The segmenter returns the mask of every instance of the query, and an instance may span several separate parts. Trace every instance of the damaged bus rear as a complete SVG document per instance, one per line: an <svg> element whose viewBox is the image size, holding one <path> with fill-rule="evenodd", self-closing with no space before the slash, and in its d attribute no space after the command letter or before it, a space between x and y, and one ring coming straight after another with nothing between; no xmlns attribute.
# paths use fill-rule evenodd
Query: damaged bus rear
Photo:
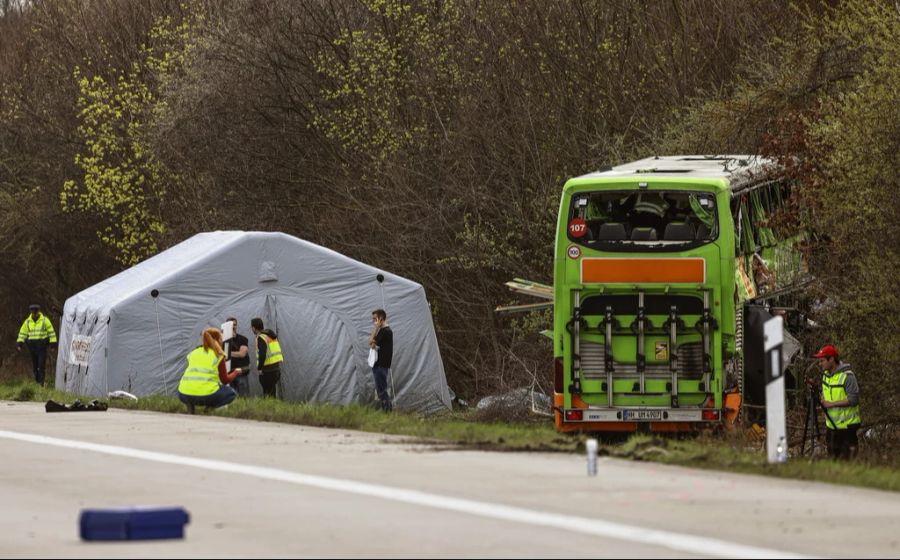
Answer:
<svg viewBox="0 0 900 560"><path fill-rule="evenodd" d="M745 156L673 156L646 159L569 180L563 189L555 245L554 282L554 391L555 421L558 431L689 431L733 419L740 401L739 387L725 380L734 377L740 346L740 310L746 298L737 293L742 276L737 269L741 260L736 235L741 219L732 215L736 193L766 181L775 167L767 160Z"/></svg>

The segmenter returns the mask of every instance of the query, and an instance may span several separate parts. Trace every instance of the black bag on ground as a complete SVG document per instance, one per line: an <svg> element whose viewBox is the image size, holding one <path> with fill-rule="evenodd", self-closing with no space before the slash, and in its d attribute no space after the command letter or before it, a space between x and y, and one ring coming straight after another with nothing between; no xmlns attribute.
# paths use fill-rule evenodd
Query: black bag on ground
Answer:
<svg viewBox="0 0 900 560"><path fill-rule="evenodd" d="M58 412L81 411L104 411L108 409L108 404L95 400L86 405L77 400L71 405L66 405L55 402L52 399L47 401L45 408L46 412Z"/></svg>

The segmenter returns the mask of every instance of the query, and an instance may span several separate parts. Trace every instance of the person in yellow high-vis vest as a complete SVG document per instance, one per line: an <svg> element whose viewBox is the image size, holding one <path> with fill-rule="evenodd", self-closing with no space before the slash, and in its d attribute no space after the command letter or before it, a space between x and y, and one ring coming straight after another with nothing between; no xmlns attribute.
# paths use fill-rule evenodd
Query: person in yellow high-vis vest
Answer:
<svg viewBox="0 0 900 560"><path fill-rule="evenodd" d="M861 423L859 400L860 391L856 377L849 364L841 362L837 348L832 345L825 345L814 355L823 371L821 401L826 413L826 434L828 450L831 457L846 459L855 458L858 448L858 438L857 431Z"/></svg>
<svg viewBox="0 0 900 560"><path fill-rule="evenodd" d="M33 304L29 306L30 313L23 322L19 331L17 341L17 351L21 351L25 345L31 354L34 378L37 383L43 385L45 376L45 365L48 348L53 349L57 342L57 337L51 321L41 313L39 304Z"/></svg>
<svg viewBox="0 0 900 560"><path fill-rule="evenodd" d="M277 397L277 386L281 374L280 369L284 358L277 335L274 331L264 328L264 324L261 318L252 318L251 323L251 328L257 340L257 365L260 375L259 379L265 397Z"/></svg>
<svg viewBox="0 0 900 560"><path fill-rule="evenodd" d="M187 357L187 366L179 383L178 390L178 397L187 406L189 413L193 414L196 406L204 406L210 408L216 408L227 405L234 400L236 393L228 384L240 373L239 369L227 373L222 346L222 333L216 328L206 328L201 335L201 344L191 351Z"/></svg>

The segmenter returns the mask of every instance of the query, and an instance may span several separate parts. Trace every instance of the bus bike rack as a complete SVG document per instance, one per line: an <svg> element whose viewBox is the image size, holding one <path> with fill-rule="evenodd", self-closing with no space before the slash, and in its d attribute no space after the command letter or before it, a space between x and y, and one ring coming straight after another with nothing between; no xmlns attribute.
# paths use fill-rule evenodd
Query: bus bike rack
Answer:
<svg viewBox="0 0 900 560"><path fill-rule="evenodd" d="M678 365L678 356L676 350L677 336L679 326L683 327L683 322L678 316L677 307L673 305L670 309L668 320L664 324L664 329L668 330L669 336L669 366L671 374L671 404L672 408L679 408L678 395L678 375L677 371Z"/></svg>
<svg viewBox="0 0 900 560"><path fill-rule="evenodd" d="M580 290L573 290L573 316L567 326L572 337L573 356L572 383L569 388L572 393L582 393L581 379L580 335L582 327L587 328L586 320L581 316L580 303ZM685 328L683 320L679 317L677 307L671 306L669 316L662 327L669 333L669 367L671 374L671 402L673 408L679 408L677 338L679 329ZM711 330L718 327L711 313L710 302L710 290L703 290L703 313L696 326L702 335L704 391L709 391L712 360L711 355ZM608 407L613 408L613 376L615 369L612 342L613 330L619 327L611 306L606 306L604 318L598 326L604 333L604 371L606 378ZM638 293L638 304L637 317L632 327L637 336L637 371L639 375L640 392L644 393L646 389L646 336L648 319L645 308L645 292L641 289Z"/></svg>
<svg viewBox="0 0 900 560"><path fill-rule="evenodd" d="M572 337L573 356L572 383L569 388L571 393L581 393L581 369L580 346L580 332L582 327L587 328L586 320L581 316L580 303L580 291L573 290L573 316L567 325L569 331ZM613 383L614 361L612 353L612 331L614 327L618 328L618 322L613 316L611 306L607 306L604 318L597 327L604 328L605 333L604 340L604 367L607 379L607 388L608 406L613 407Z"/></svg>
<svg viewBox="0 0 900 560"><path fill-rule="evenodd" d="M639 393L645 394L645 377L646 361L645 338L647 319L645 315L645 303L644 298L645 294L643 290L638 291L638 305L637 316L635 322L637 338L636 363L637 372L639 376Z"/></svg>
<svg viewBox="0 0 900 560"><path fill-rule="evenodd" d="M715 320L712 316L710 308L710 290L706 288L703 292L703 300L704 304L703 313L700 320L696 325L701 334L702 339L703 357L704 390L708 393L710 392L710 376L712 369L711 344L711 335L710 330L718 327Z"/></svg>
<svg viewBox="0 0 900 560"><path fill-rule="evenodd" d="M586 325L585 319L581 316L580 303L580 290L574 290L573 293L574 306L572 319L566 324L572 338L572 383L569 387L569 392L573 394L578 394L582 393L581 382L580 334L581 327Z"/></svg>
<svg viewBox="0 0 900 560"><path fill-rule="evenodd" d="M606 306L604 318L600 324L604 329L604 368L607 380L607 399L609 408L613 408L613 383L614 361L612 351L612 331L614 326L617 326L617 320L613 317L612 306Z"/></svg>

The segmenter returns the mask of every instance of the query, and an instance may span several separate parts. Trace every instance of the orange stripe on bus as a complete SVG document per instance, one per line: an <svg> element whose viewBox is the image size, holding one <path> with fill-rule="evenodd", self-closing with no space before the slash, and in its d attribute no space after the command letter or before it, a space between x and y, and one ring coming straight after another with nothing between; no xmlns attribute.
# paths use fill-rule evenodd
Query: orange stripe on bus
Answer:
<svg viewBox="0 0 900 560"><path fill-rule="evenodd" d="M582 283L705 283L705 260L700 258L665 259L655 258L591 258L582 260Z"/></svg>

